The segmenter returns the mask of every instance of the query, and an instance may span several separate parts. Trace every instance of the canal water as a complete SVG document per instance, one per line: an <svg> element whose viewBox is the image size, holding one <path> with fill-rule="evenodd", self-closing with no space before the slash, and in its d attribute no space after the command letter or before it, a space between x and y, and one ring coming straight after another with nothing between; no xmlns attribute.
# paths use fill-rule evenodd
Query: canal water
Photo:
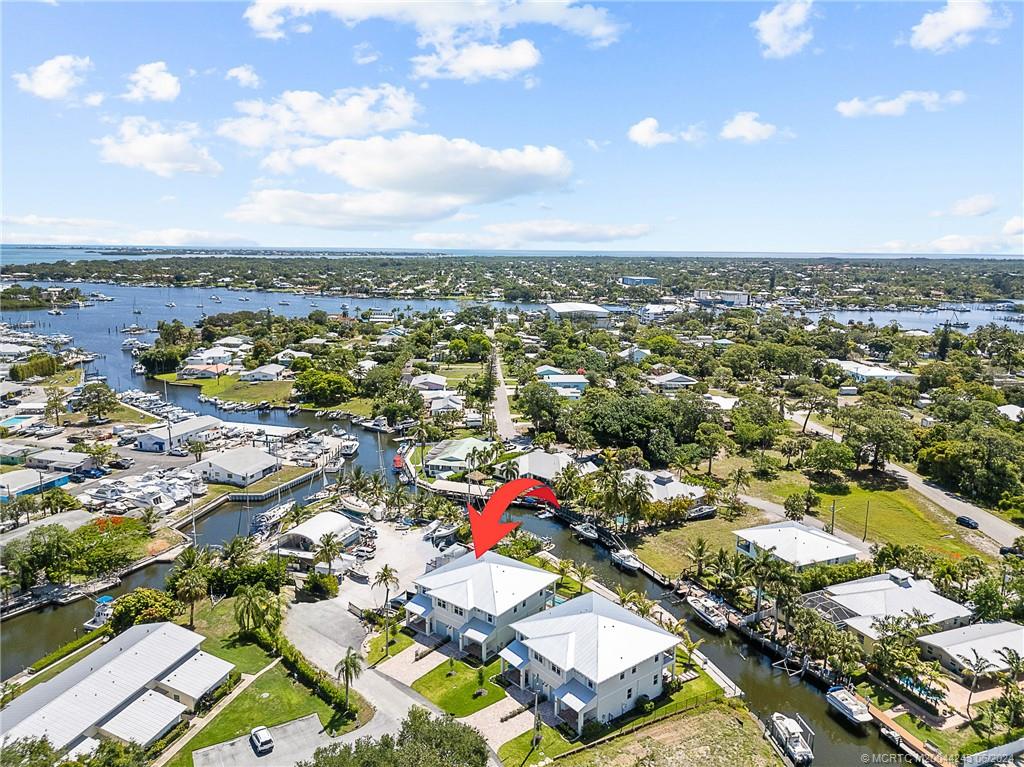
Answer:
<svg viewBox="0 0 1024 767"><path fill-rule="evenodd" d="M172 288L139 288L75 283L85 294L95 290L114 297L116 301L82 309L71 309L63 316L52 317L41 311L4 313L3 321L35 320L39 332L72 334L75 345L101 355L87 370L105 375L115 389L143 388L163 393L167 399L195 411L223 417L228 420L323 428L327 423L306 412L291 417L279 409L269 413L223 413L207 403L198 403L195 389L170 386L131 375L132 357L119 348L124 336L117 328L135 321L153 327L159 319L177 318L191 325L205 311L268 310L291 316L303 316L316 309L339 313L347 303L352 314L372 306L398 310L460 309L467 302L329 298L218 290L223 303L211 303L212 289ZM747 704L764 720L775 711L801 714L814 731L817 765L864 764L865 755L890 752L871 727L866 733L853 732L831 714L820 691L771 667L771 663L733 634L713 635L691 620L691 633L705 640L701 650L745 691ZM0 628L0 676L5 679L77 635L93 610L92 600L82 600L67 606L40 610L5 621ZM511 512L531 532L552 539L556 556L592 563L600 582L638 590L659 601L671 613L682 618L689 610L644 576L624 574L612 566L607 550L580 544L560 522L540 519L523 510ZM199 544L218 544L247 529L250 516L279 502L274 497L261 504L225 504L195 524ZM351 428L360 440L360 451L349 463L371 472L383 467L390 481L389 465L398 445L389 437ZM161 587L169 565L160 564L133 573L109 593L117 595L141 586ZM903 326L930 329L944 319L940 314L900 314L897 318ZM320 488L326 479L320 478L285 493L282 500L300 500ZM995 320L995 313L977 311L963 317L976 325ZM868 319L864 312L834 314L839 321ZM141 316L130 313L133 304L143 310ZM875 322L888 321L875 315Z"/></svg>

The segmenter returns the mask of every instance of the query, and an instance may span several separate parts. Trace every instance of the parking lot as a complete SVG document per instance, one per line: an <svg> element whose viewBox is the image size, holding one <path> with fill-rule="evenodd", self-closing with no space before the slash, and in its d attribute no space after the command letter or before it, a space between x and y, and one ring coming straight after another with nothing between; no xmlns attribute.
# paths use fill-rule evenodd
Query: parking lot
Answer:
<svg viewBox="0 0 1024 767"><path fill-rule="evenodd" d="M274 742L273 750L262 755L257 755L247 735L193 752L192 756L194 767L289 767L301 761L311 758L316 749L331 742L330 738L323 730L316 713L284 724L269 728Z"/></svg>

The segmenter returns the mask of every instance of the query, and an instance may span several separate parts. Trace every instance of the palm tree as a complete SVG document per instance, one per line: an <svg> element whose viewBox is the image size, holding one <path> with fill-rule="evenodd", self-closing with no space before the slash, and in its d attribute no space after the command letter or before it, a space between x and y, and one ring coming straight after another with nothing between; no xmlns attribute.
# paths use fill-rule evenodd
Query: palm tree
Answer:
<svg viewBox="0 0 1024 767"><path fill-rule="evenodd" d="M653 498L645 475L639 473L634 476L633 480L627 483L623 499L627 520L631 525L645 518Z"/></svg>
<svg viewBox="0 0 1024 767"><path fill-rule="evenodd" d="M387 494L385 500L385 506L389 511L389 516L394 519L400 519L403 511L409 504L409 498L403 486L396 484Z"/></svg>
<svg viewBox="0 0 1024 767"><path fill-rule="evenodd" d="M627 589L620 584L615 586L615 592L619 602L624 607L629 607L638 596L637 592L631 589Z"/></svg>
<svg viewBox="0 0 1024 767"><path fill-rule="evenodd" d="M970 709L973 695L980 678L987 675L993 669L993 664L985 657L979 654L977 648L972 648L972 656L958 656L964 668L964 670L971 678L971 683L966 708L968 719L970 719Z"/></svg>
<svg viewBox="0 0 1024 767"><path fill-rule="evenodd" d="M383 605L384 623L384 638L386 655L390 655L390 624L391 614L389 606L390 594L390 589L399 587L399 582L397 571L389 564L385 564L377 573L372 583L373 587L385 587L385 597Z"/></svg>
<svg viewBox="0 0 1024 767"><path fill-rule="evenodd" d="M554 489L557 496L564 503L574 503L582 496L584 478L576 463L568 463L556 476L554 482Z"/></svg>
<svg viewBox="0 0 1024 767"><path fill-rule="evenodd" d="M429 433L422 418L417 425L410 431L409 435L415 443L419 445L420 462L416 467L416 474L418 475L425 461L425 445L429 437Z"/></svg>
<svg viewBox="0 0 1024 767"><path fill-rule="evenodd" d="M585 562L575 563L573 567L573 572L579 583L579 593L582 594L585 583L594 577L594 570L589 564Z"/></svg>
<svg viewBox="0 0 1024 767"><path fill-rule="evenodd" d="M194 616L195 604L206 596L208 585L207 579L204 573L196 568L187 571L175 581L175 597L184 604L189 605L190 612L189 617L189 629L194 629Z"/></svg>
<svg viewBox="0 0 1024 767"><path fill-rule="evenodd" d="M187 450L195 459L195 463L201 460L206 448L205 443L201 440L189 440L187 444Z"/></svg>
<svg viewBox="0 0 1024 767"><path fill-rule="evenodd" d="M190 546L180 553L174 562L174 568L177 572L184 573L194 569L198 570L205 573L210 566L212 557L210 550L206 547L202 547Z"/></svg>
<svg viewBox="0 0 1024 767"><path fill-rule="evenodd" d="M775 576L779 569L779 561L773 553L774 549L758 549L756 555L751 561L749 567L749 572L756 589L754 613L759 613L762 600L763 593L767 585Z"/></svg>
<svg viewBox="0 0 1024 767"><path fill-rule="evenodd" d="M251 563L256 555L256 545L254 539L247 536L237 535L224 544L219 556L224 565L232 569L238 568Z"/></svg>
<svg viewBox="0 0 1024 767"><path fill-rule="evenodd" d="M140 516L140 520L146 527L148 533L151 535L156 524L160 520L160 515L154 507L151 506L141 512Z"/></svg>
<svg viewBox="0 0 1024 767"><path fill-rule="evenodd" d="M335 666L335 672L339 680L344 681L345 691L345 706L348 710L349 702L349 690L352 681L360 676L363 670L363 656L349 645L344 656Z"/></svg>
<svg viewBox="0 0 1024 767"><path fill-rule="evenodd" d="M499 464L496 468L496 473L499 478L507 482L515 479L519 476L518 465L514 459L509 459Z"/></svg>
<svg viewBox="0 0 1024 767"><path fill-rule="evenodd" d="M265 585L258 583L250 585L241 585L237 587L234 593L235 600L234 613L236 621L243 632L254 630L264 625L266 618L271 596Z"/></svg>
<svg viewBox="0 0 1024 767"><path fill-rule="evenodd" d="M656 604L653 600L641 594L637 594L633 599L629 606L639 617L647 619L653 614Z"/></svg>
<svg viewBox="0 0 1024 767"><path fill-rule="evenodd" d="M744 467L738 467L728 474L728 481L733 487L734 494L739 494L742 490L749 489L751 482L750 472Z"/></svg>
<svg viewBox="0 0 1024 767"><path fill-rule="evenodd" d="M312 516L314 511L311 507L303 504L295 503L284 515L281 520L279 529L282 531L286 530L299 524Z"/></svg>
<svg viewBox="0 0 1024 767"><path fill-rule="evenodd" d="M559 576L558 586L561 586L564 578L572 572L575 566L573 562L567 559L559 559L555 566L555 570Z"/></svg>
<svg viewBox="0 0 1024 767"><path fill-rule="evenodd" d="M712 554L708 540L702 536L698 536L686 550L685 554L692 564L695 569L695 578L699 581L702 579L705 569L711 561Z"/></svg>
<svg viewBox="0 0 1024 767"><path fill-rule="evenodd" d="M317 563L325 563L328 567L328 575L333 575L333 562L342 553L343 547L336 533L329 532L322 535L316 548L314 554L314 565Z"/></svg>

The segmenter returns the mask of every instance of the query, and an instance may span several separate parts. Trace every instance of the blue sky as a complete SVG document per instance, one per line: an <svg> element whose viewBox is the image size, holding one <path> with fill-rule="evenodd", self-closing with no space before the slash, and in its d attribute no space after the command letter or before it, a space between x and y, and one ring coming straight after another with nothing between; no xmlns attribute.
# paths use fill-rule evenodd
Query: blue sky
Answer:
<svg viewBox="0 0 1024 767"><path fill-rule="evenodd" d="M270 0L258 3L5 3L3 9L3 237L6 242L190 244L254 243L277 246L824 252L1023 253L1022 5L995 3L577 3L426 4Z"/></svg>

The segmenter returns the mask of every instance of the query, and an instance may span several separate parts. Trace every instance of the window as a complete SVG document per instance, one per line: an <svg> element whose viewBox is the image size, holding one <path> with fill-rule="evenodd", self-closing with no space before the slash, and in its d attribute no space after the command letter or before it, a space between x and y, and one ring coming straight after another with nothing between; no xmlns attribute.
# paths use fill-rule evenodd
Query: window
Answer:
<svg viewBox="0 0 1024 767"><path fill-rule="evenodd" d="M659 677L660 676L656 674L653 676L652 683L655 687L656 686L658 685Z"/></svg>
<svg viewBox="0 0 1024 767"><path fill-rule="evenodd" d="M513 612L515 615L518 611L518 605L514 607Z"/></svg>
<svg viewBox="0 0 1024 767"><path fill-rule="evenodd" d="M594 684L592 680L588 679L587 680L587 685L589 689L594 689Z"/></svg>
<svg viewBox="0 0 1024 767"><path fill-rule="evenodd" d="M494 616L489 614L486 617L488 623L493 624L494 624L495 620Z"/></svg>
<svg viewBox="0 0 1024 767"><path fill-rule="evenodd" d="M633 695L633 690L630 686L627 691L627 700L632 699Z"/></svg>
<svg viewBox="0 0 1024 767"><path fill-rule="evenodd" d="M441 609L447 609L447 605L445 601L439 600L437 603L438 608Z"/></svg>
<svg viewBox="0 0 1024 767"><path fill-rule="evenodd" d="M552 671L556 674L560 675L561 671L559 667L557 666L552 662L550 662L550 666Z"/></svg>
<svg viewBox="0 0 1024 767"><path fill-rule="evenodd" d="M621 680L624 680L625 674L625 672L621 672L619 676L620 681Z"/></svg>
<svg viewBox="0 0 1024 767"><path fill-rule="evenodd" d="M464 611L462 608L458 607L453 607L453 613L459 616L464 616Z"/></svg>
<svg viewBox="0 0 1024 767"><path fill-rule="evenodd" d="M635 675L637 672L637 668L635 665L631 670L631 674Z"/></svg>

